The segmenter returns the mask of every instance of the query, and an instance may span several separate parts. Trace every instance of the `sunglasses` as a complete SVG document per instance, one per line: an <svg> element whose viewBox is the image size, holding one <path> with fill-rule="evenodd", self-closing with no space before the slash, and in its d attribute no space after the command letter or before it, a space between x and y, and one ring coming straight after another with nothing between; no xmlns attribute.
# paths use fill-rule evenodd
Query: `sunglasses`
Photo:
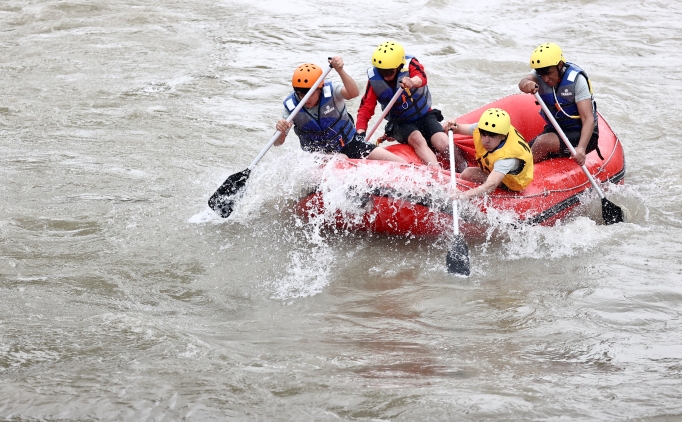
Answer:
<svg viewBox="0 0 682 422"><path fill-rule="evenodd" d="M480 132L481 137L494 137L500 135L497 133L491 132L481 129L479 129L479 134Z"/></svg>

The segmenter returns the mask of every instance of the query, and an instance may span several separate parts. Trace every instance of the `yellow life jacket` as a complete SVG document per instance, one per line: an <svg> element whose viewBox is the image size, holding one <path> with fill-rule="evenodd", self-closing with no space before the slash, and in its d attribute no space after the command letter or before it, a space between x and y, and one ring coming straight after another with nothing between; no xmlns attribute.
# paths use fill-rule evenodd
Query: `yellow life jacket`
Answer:
<svg viewBox="0 0 682 422"><path fill-rule="evenodd" d="M474 129L473 137L476 154L476 160L480 168L488 174L493 170L495 162L501 159L515 158L521 160L521 169L514 172L515 174L507 173L501 182L509 189L515 191L521 191L531 183L533 179L533 159L530 147L515 127L511 126L510 131L503 146L489 153L483 146L481 140L481 136L478 128Z"/></svg>

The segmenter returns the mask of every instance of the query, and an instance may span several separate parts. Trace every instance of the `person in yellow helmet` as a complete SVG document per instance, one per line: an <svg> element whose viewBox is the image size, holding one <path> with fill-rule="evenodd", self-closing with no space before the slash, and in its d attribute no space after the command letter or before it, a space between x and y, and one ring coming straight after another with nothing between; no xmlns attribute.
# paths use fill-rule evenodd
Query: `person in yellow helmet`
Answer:
<svg viewBox="0 0 682 422"><path fill-rule="evenodd" d="M522 136L511 124L509 114L504 110L497 108L492 108L483 112L478 122L473 124L457 124L454 118L443 122L443 129L447 131L452 130L454 134L472 135L474 142L478 167L466 167L461 173L461 179L481 183L478 187L463 192L458 195L463 198L469 198L488 194L501 185L512 191L521 191L532 182L534 174L533 159L530 148ZM457 160L460 164L465 161ZM462 153L457 149L458 155Z"/></svg>
<svg viewBox="0 0 682 422"><path fill-rule="evenodd" d="M329 59L330 65L335 69L342 80L342 84L323 81L320 86L313 86L323 73L321 67L310 63L300 65L294 72L292 79L293 91L283 101L284 109L283 116L276 124L276 129L283 132L273 145L281 145L285 140L291 126L298 136L302 149L309 152L335 153L342 154L349 158L358 159L366 158L405 163L405 160L382 148L366 143L363 136L357 136L354 123L345 106L345 100L351 99L359 95L359 90L353 79L343 69L344 64L341 57L336 56ZM290 123L286 120L310 89L316 89L304 106Z"/></svg>
<svg viewBox="0 0 682 422"><path fill-rule="evenodd" d="M443 119L440 111L431 108L431 96L427 83L427 77L424 68L414 56L405 55L403 46L394 41L387 41L378 46L372 57L372 67L368 69L368 82L358 110L357 129L359 133L365 133L378 101L384 110L399 88L406 90L392 107L386 117L387 121L385 133L399 142L408 144L414 148L417 155L426 165L439 166L434 150L440 153L448 152L448 139L439 122Z"/></svg>
<svg viewBox="0 0 682 422"><path fill-rule="evenodd" d="M546 43L537 47L531 55L530 66L533 70L519 82L519 89L523 92L533 94L538 93L577 152L573 158L578 165L584 165L586 158L586 154L596 149L602 159L598 146L599 137L597 111L590 82L586 72L574 63L567 62L560 47L553 43ZM558 157L570 157L571 153L560 138L550 121L542 111L546 124L543 132L530 142L535 162Z"/></svg>

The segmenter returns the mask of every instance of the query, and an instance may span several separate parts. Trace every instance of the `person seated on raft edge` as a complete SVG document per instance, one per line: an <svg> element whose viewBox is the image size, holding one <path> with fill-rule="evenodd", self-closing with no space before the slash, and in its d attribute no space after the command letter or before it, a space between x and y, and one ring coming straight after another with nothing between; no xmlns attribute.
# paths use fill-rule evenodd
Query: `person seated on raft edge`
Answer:
<svg viewBox="0 0 682 422"><path fill-rule="evenodd" d="M387 122L385 130L387 136L391 137L400 143L412 146L420 159L429 166L439 166L434 149L440 153L448 153L448 139L439 123L443 118L439 110L431 108L432 101L424 68L415 57L405 54L404 49L398 42L387 41L378 46L372 57L372 67L367 70L369 79L357 115L357 131L363 133L367 130L369 121L374 113L377 101L381 104L382 111L401 86L405 91L392 107L386 117Z"/></svg>
<svg viewBox="0 0 682 422"><path fill-rule="evenodd" d="M514 191L521 191L533 181L533 159L530 148L520 133L511 125L508 113L498 108L492 108L483 112L478 122L474 124L459 124L453 119L443 122L443 129L461 135L473 135L476 158L479 167L467 167L461 173L460 179L481 183L481 186L465 191L456 193L457 198L468 198L485 195L493 191L501 184L508 189ZM463 157L462 151L455 147L457 157ZM467 161L456 160L460 163Z"/></svg>
<svg viewBox="0 0 682 422"><path fill-rule="evenodd" d="M319 66L309 63L300 65L295 71L292 78L293 91L284 100L283 118L276 123L276 129L282 133L273 145L279 146L284 142L289 130L293 125L303 150L309 152L337 153L351 159L372 159L407 163L403 159L382 148L366 143L363 135L357 134L352 118L347 111L345 101L360 95L356 84L343 68L344 64L341 57L335 56L328 61L341 77L343 85L329 81L323 81L306 103L303 108L290 123L286 120L308 91L324 72Z"/></svg>
<svg viewBox="0 0 682 422"><path fill-rule="evenodd" d="M598 147L599 132L596 105L593 97L591 84L585 71L575 64L566 61L559 46L553 43L546 43L537 47L531 55L530 66L533 70L519 82L519 89L523 92L531 94L539 92L543 101L553 113L555 119L576 151L574 159L579 166L585 165L586 154L596 149L599 157L603 160ZM555 128L542 111L541 113L546 122L543 132L530 142L535 163L551 158L570 157L571 153L560 138Z"/></svg>

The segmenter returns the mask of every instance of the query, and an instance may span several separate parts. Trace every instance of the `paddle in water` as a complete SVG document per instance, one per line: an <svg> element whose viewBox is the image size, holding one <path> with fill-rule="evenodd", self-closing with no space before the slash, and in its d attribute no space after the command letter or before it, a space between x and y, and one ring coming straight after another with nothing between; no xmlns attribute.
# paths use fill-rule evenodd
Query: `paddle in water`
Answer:
<svg viewBox="0 0 682 422"><path fill-rule="evenodd" d="M251 174L251 171L280 136L282 132L278 130L257 156L251 163L247 169L234 174L227 178L223 183L208 200L208 206L222 217L228 218L234 209L235 203L242 194L245 185ZM287 118L287 122L291 123L310 97L315 93L315 89L309 89L307 94L305 95ZM332 69L331 65L327 68L312 86L319 86L324 80Z"/></svg>
<svg viewBox="0 0 682 422"><path fill-rule="evenodd" d="M253 161L246 170L234 174L228 177L223 183L209 199L208 202L209 207L222 216L220 217L226 218L230 216L234 208L236 201L242 193L248 179L251 171L281 135L281 131L278 130ZM301 99L299 103L286 120L291 122L315 91L314 89L309 89L306 95ZM332 69L331 64L312 86L316 87L321 84Z"/></svg>
<svg viewBox="0 0 682 422"><path fill-rule="evenodd" d="M234 174L227 178L223 183L208 200L208 206L222 217L228 218L234 209L235 203L241 195L252 170L260 160L280 136L282 132L278 130L257 156L251 163L247 169ZM307 94L305 95L287 118L287 122L291 123L310 97L315 93L315 89L309 89ZM331 64L327 68L312 86L319 86L324 80L332 69Z"/></svg>
<svg viewBox="0 0 682 422"><path fill-rule="evenodd" d="M446 261L448 272L465 276L470 276L470 271L469 250L463 236L459 231L458 222L457 199L453 199L452 207L453 211L454 235L453 241L449 246ZM456 189L456 169L454 148L453 131L448 131L450 159L451 179L450 179L452 187Z"/></svg>
<svg viewBox="0 0 682 422"><path fill-rule="evenodd" d="M606 225L624 222L624 214L623 210L615 204L609 201L590 173L584 163L581 168L600 197L602 202L602 217ZM548 109L546 105L537 91L534 95L538 104L542 107L544 113L551 122L558 134L573 156L575 156L576 152L575 149Z"/></svg>
<svg viewBox="0 0 682 422"><path fill-rule="evenodd" d="M245 185L251 172L250 167L245 170L234 174L228 177L212 196L209 198L208 203L209 207L222 216L220 217L226 218L232 213L236 199L241 190Z"/></svg>

